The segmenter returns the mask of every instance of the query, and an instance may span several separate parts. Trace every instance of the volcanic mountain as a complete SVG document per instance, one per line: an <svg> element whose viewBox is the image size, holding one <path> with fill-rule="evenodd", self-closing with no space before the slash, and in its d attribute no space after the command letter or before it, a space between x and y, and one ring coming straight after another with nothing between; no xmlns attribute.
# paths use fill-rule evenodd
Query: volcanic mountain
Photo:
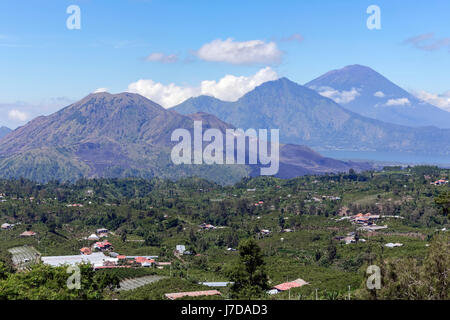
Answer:
<svg viewBox="0 0 450 320"><path fill-rule="evenodd" d="M255 166L239 165L174 165L170 157L171 149L175 143L171 141L171 134L176 129L183 128L192 132L194 120L202 120L204 129L216 128L223 132L232 126L209 114L197 113L187 116L165 109L159 105L137 94L127 93L115 94L97 93L89 95L78 102L74 103L51 115L38 117L27 124L15 130L0 141L0 176L5 178L24 177L38 181L61 180L75 180L82 177L125 177L129 176L150 178L155 176L173 179L189 176L198 176L222 183L231 183L245 176L256 174ZM282 145L281 150L280 176L291 177L308 173L317 173L347 171L351 168L362 169L362 165L325 158L306 147L287 145Z"/></svg>
<svg viewBox="0 0 450 320"><path fill-rule="evenodd" d="M403 125L416 127L421 126L435 126L441 128L450 128L450 113L417 98L369 67L358 65L350 65L338 70L332 70L304 85L309 88L313 89L323 95L333 99L347 109L364 116L387 122Z"/></svg>
<svg viewBox="0 0 450 320"><path fill-rule="evenodd" d="M0 139L2 138L11 132L12 130L7 127L3 126L1 127L0 128Z"/></svg>
<svg viewBox="0 0 450 320"><path fill-rule="evenodd" d="M172 109L180 113L185 114L196 112L207 112L239 128L271 128L280 129L280 142L308 146L318 150L344 150L408 152L422 154L450 154L450 130L430 127L415 128L392 124L365 117L344 108L332 100L319 94L313 90L295 83L286 78L282 78L277 80L264 83L248 93L235 102L226 102L210 97L201 96L189 99Z"/></svg>

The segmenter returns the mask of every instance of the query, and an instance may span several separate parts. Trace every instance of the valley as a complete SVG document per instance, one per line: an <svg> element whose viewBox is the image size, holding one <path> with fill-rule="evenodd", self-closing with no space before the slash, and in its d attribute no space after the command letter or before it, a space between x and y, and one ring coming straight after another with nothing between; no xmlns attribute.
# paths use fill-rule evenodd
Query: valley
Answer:
<svg viewBox="0 0 450 320"><path fill-rule="evenodd" d="M1 222L13 226L0 231L2 263L13 271L15 267L7 249L27 246L38 251L43 262L51 255L60 260L67 256L79 254L81 248L96 244L100 240L87 240L90 234L106 229L105 238L112 247L103 251L111 262L95 262L95 278L108 276L110 280L119 278L101 292L106 298L133 299L167 299L165 294L179 291L218 290L221 295L210 298L247 297L244 293L228 285L213 288L200 283L236 282L231 270L238 262L242 243L250 236L261 249L268 288L300 278L309 284L291 290L270 294L257 290L263 299L348 299L366 299L371 297L371 292L365 288L365 270L370 265L379 265L384 271L385 263L405 263L409 258L417 262L417 268L427 263L425 258L434 252L434 243L443 237L448 241L450 193L448 182L437 185L431 184L439 179L448 180L450 171L435 167L419 166L406 169L387 167L380 171L300 177L287 180L270 177L246 178L234 185L222 186L202 179L188 178L177 181L129 179L83 179L73 184L52 182L45 184L38 184L25 180L1 180L0 185L3 200L0 204ZM32 297L34 291L24 292L12 287L14 277L0 280L1 296L5 298L20 297ZM378 292L378 299L393 299L401 297L402 291L389 291L390 286L401 285L386 279L383 290ZM31 260L31 274L35 268L46 274L48 266ZM160 277L133 288L132 283L151 275ZM126 290L112 290L116 283L126 279ZM27 230L34 232L30 237L19 236ZM150 268L140 266L148 260ZM441 253L449 249L444 246L439 249ZM411 264L405 271L414 272Z"/></svg>

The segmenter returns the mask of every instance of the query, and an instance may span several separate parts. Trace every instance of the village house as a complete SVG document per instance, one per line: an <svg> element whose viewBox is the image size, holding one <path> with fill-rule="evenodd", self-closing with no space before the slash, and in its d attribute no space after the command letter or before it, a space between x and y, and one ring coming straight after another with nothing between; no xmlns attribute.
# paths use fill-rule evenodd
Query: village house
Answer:
<svg viewBox="0 0 450 320"><path fill-rule="evenodd" d="M102 241L104 242L96 242L93 247L95 250L102 251L108 250L112 249L112 245L111 243L107 241Z"/></svg>
<svg viewBox="0 0 450 320"><path fill-rule="evenodd" d="M310 283L308 283L302 279L299 278L299 279L294 280L294 281L282 283L273 287L273 289L268 291L269 294L277 294L277 293L289 290L293 288L302 287L303 285L307 285Z"/></svg>
<svg viewBox="0 0 450 320"><path fill-rule="evenodd" d="M143 267L151 267L155 262L155 260L153 259L149 259L146 257L136 257L135 260L136 263L141 265Z"/></svg>
<svg viewBox="0 0 450 320"><path fill-rule="evenodd" d="M441 179L437 180L433 182L429 183L432 185L442 185L450 183L449 182L449 181L444 179Z"/></svg>
<svg viewBox="0 0 450 320"><path fill-rule="evenodd" d="M83 207L83 205L81 204L68 204L67 207Z"/></svg>
<svg viewBox="0 0 450 320"><path fill-rule="evenodd" d="M356 240L354 236L347 236L343 238L342 241L343 241L347 244L354 243L356 243Z"/></svg>
<svg viewBox="0 0 450 320"><path fill-rule="evenodd" d="M104 228L100 228L96 230L96 233L100 236L104 234L107 234L108 233L108 229Z"/></svg>
<svg viewBox="0 0 450 320"><path fill-rule="evenodd" d="M87 239L87 240L91 240L96 241L100 239L96 234L91 234Z"/></svg>
<svg viewBox="0 0 450 320"><path fill-rule="evenodd" d="M199 225L200 228L204 230L213 230L217 228L213 225L211 224L201 223L203 224Z"/></svg>
<svg viewBox="0 0 450 320"><path fill-rule="evenodd" d="M391 248L403 246L403 244L399 243L388 243L386 244L385 245L385 246Z"/></svg>
<svg viewBox="0 0 450 320"><path fill-rule="evenodd" d="M186 249L185 245L176 245L176 247L175 252L179 254L183 254L186 250Z"/></svg>
<svg viewBox="0 0 450 320"><path fill-rule="evenodd" d="M11 229L12 227L12 225L7 223L5 223L1 225L1 229L6 230Z"/></svg>
<svg viewBox="0 0 450 320"><path fill-rule="evenodd" d="M200 284L210 287L226 287L230 284L234 284L234 282L197 282Z"/></svg>
<svg viewBox="0 0 450 320"><path fill-rule="evenodd" d="M26 237L35 236L36 234L35 232L31 231L26 231L20 234L21 237Z"/></svg>
<svg viewBox="0 0 450 320"><path fill-rule="evenodd" d="M88 255L92 254L92 252L91 248L87 247L84 247L80 249L80 254L84 255Z"/></svg>

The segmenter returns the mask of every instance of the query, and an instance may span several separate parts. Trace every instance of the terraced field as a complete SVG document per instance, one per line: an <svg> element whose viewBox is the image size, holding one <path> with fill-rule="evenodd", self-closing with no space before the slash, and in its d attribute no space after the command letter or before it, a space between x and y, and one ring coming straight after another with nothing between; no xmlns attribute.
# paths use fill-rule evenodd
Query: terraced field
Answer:
<svg viewBox="0 0 450 320"><path fill-rule="evenodd" d="M125 291L132 290L145 285L158 281L167 277L155 275L149 275L151 276L147 276L131 279L126 279L120 282L120 287L117 291Z"/></svg>
<svg viewBox="0 0 450 320"><path fill-rule="evenodd" d="M15 247L7 250L12 254L12 260L14 265L19 269L25 269L27 268L36 261L36 256L40 256L40 254L34 247L26 246L23 246L19 247Z"/></svg>

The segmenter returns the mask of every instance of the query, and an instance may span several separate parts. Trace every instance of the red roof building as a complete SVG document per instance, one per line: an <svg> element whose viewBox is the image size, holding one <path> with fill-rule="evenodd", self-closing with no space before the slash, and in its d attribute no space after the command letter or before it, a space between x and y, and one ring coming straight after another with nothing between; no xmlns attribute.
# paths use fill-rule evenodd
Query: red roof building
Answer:
<svg viewBox="0 0 450 320"><path fill-rule="evenodd" d="M27 237L31 236L35 236L36 234L35 232L31 231L26 231L21 234L19 235L21 236L25 236Z"/></svg>
<svg viewBox="0 0 450 320"><path fill-rule="evenodd" d="M92 250L90 248L86 247L82 248L81 247L80 252L81 254L88 255L92 254Z"/></svg>
<svg viewBox="0 0 450 320"><path fill-rule="evenodd" d="M94 245L94 247L95 249L104 250L108 249L112 247L112 244L111 243L107 241L102 241L104 242L96 242Z"/></svg>
<svg viewBox="0 0 450 320"><path fill-rule="evenodd" d="M298 279L291 282L288 282L280 284L276 286L274 286L274 288L280 291L284 291L288 290L292 288L300 287L310 283L308 283L302 279Z"/></svg>
<svg viewBox="0 0 450 320"><path fill-rule="evenodd" d="M155 262L155 260L153 259L148 259L144 257L137 257L136 256L135 261L140 264L149 263L151 264Z"/></svg>

